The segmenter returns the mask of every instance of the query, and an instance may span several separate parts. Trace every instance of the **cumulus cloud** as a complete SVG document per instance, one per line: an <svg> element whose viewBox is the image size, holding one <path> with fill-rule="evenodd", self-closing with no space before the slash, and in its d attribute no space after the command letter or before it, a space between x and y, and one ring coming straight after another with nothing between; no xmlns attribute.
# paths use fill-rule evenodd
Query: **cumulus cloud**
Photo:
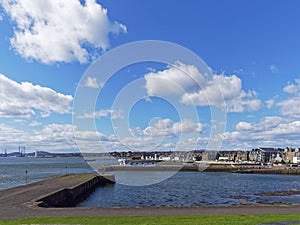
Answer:
<svg viewBox="0 0 300 225"><path fill-rule="evenodd" d="M78 115L77 118L82 119L101 118L121 119L123 118L123 112L122 110L108 109L104 109L95 112L89 113L85 113L81 115Z"/></svg>
<svg viewBox="0 0 300 225"><path fill-rule="evenodd" d="M76 148L74 140L72 133L72 125L66 124L50 124L45 126L39 130L29 129L31 130L21 130L17 128L12 127L5 124L0 124L0 129L1 135L0 140L2 148L6 148L9 152L17 150L17 145L26 146L27 152L34 152L35 150L54 151L61 151L70 150L74 151Z"/></svg>
<svg viewBox="0 0 300 225"><path fill-rule="evenodd" d="M85 82L84 85L85 87L94 88L98 89L98 88L102 87L103 84L100 84L95 77L88 77Z"/></svg>
<svg viewBox="0 0 300 225"><path fill-rule="evenodd" d="M174 141L168 140L161 142L156 140L156 136L145 135L142 137L137 137L131 136L120 139L113 134L104 134L98 131L80 130L75 126L71 124L60 124L54 123L46 125L41 125L28 130L20 130L22 129L12 127L6 124L0 123L0 138L1 148L6 149L10 152L17 150L18 145L26 146L27 152L33 152L37 150L41 151L60 152L72 152L80 150L82 152L104 153L109 151L148 150L174 150L177 145ZM186 132L196 131L200 130L199 126L190 122L181 122L171 122L173 126L169 127L169 132L165 131L167 135L172 135L178 133L179 128ZM191 150L191 145L198 141L194 139L181 139L180 150ZM155 125L155 133L159 128ZM175 126L180 126L183 125L180 128Z"/></svg>
<svg viewBox="0 0 300 225"><path fill-rule="evenodd" d="M279 110L282 115L294 118L298 118L300 117L300 113L299 109L300 105L300 79L294 79L296 80L292 83L289 83L288 85L283 88L283 91L291 95L289 97L284 100L278 102L275 104L281 108Z"/></svg>
<svg viewBox="0 0 300 225"><path fill-rule="evenodd" d="M41 123L37 121L33 121L29 123L29 126L33 127L38 126L42 125L41 124Z"/></svg>
<svg viewBox="0 0 300 225"><path fill-rule="evenodd" d="M113 142L116 140L114 136L110 135L106 135L102 133L98 132L86 131L82 131L78 130L76 126L69 124L51 124L44 126L42 130L35 130L34 134L30 140L30 146L33 142L38 144L36 145L45 150L52 151L64 151L69 150L74 151L78 149L82 152L101 152L101 148L102 150L104 145L110 150L109 146L113 146ZM118 148L120 145L118 142ZM76 144L80 143L80 145Z"/></svg>
<svg viewBox="0 0 300 225"><path fill-rule="evenodd" d="M203 130L203 124L199 123L191 122L193 121L186 119L181 120L183 121L175 122L168 118L165 119L162 119L155 122L151 125L142 130L139 128L135 129L135 133L136 132L145 136L158 137L173 137L186 133L197 133L197 134Z"/></svg>
<svg viewBox="0 0 300 225"><path fill-rule="evenodd" d="M4 124L0 124L0 130L1 134L2 134L0 138L1 146L6 148L10 151L17 149L18 145L26 146L27 152L33 152L36 150L42 151L59 152L71 151L73 152L78 150L77 142L80 142L83 147L81 150L83 152L97 152L104 144L110 150L109 146L113 146L112 142L115 141L114 136L106 135L99 132L83 131L78 131L75 125L69 124L59 124L53 123L41 127L40 129L37 128L25 131L14 128ZM120 147L122 145L118 142L116 146Z"/></svg>
<svg viewBox="0 0 300 225"><path fill-rule="evenodd" d="M295 79L295 82L294 83L290 83L286 86L283 89L283 91L287 93L292 94L299 92L300 88L300 79Z"/></svg>
<svg viewBox="0 0 300 225"><path fill-rule="evenodd" d="M279 101L279 96L276 96L272 99L265 101L266 107L270 109L271 108L276 107L279 109L279 113L284 116L291 118L300 118L300 113L299 109L300 105L300 79L296 79L292 82L290 82L281 90L285 93L281 99Z"/></svg>
<svg viewBox="0 0 300 225"><path fill-rule="evenodd" d="M272 99L270 99L265 102L268 109L269 108L270 109L271 108L275 105L275 101Z"/></svg>
<svg viewBox="0 0 300 225"><path fill-rule="evenodd" d="M300 116L299 108L300 106L300 96L298 95L293 97L292 97L283 101L277 103L277 104L280 108L280 113L285 116L294 117L299 118Z"/></svg>
<svg viewBox="0 0 300 225"><path fill-rule="evenodd" d="M219 106L225 104L226 108L228 112L244 112L245 110L254 111L260 109L261 105L261 100L257 99L257 95L255 91L249 91L247 92L242 89L242 81L235 75L230 76L220 75L213 75L212 80L208 81L207 85L202 89L197 92L193 93L185 93L182 97L182 102L188 104L193 104L201 106L208 106L206 105L215 106Z"/></svg>
<svg viewBox="0 0 300 225"><path fill-rule="evenodd" d="M26 59L33 59L41 62L47 64L58 62L67 62L78 61L81 63L85 63L100 51L106 50L109 46L109 34L117 34L121 32L126 32L126 26L117 22L112 22L107 15L107 9L105 9L94 0L87 0L82 3L78 0L70 0L66 1L58 0L46 0L42 1L38 0L0 0L0 2L5 11L10 17L15 24L14 31L14 35L10 41L11 45L20 55Z"/></svg>
<svg viewBox="0 0 300 225"><path fill-rule="evenodd" d="M285 118L274 116L263 117L258 123L251 123L242 121L237 124L235 130L231 132L225 132L223 144L229 148L232 149L239 147L241 150L246 144L249 148L262 147L282 147L300 145L300 121L298 120Z"/></svg>
<svg viewBox="0 0 300 225"><path fill-rule="evenodd" d="M236 130L239 131L244 131L251 130L252 128L252 127L251 123L245 122L239 122L236 126Z"/></svg>
<svg viewBox="0 0 300 225"><path fill-rule="evenodd" d="M42 116L46 116L51 114L52 112L62 114L69 113L71 108L72 96L59 93L50 88L44 87L27 82L18 83L12 80L1 74L0 75L0 117L30 117L38 112Z"/></svg>
<svg viewBox="0 0 300 225"><path fill-rule="evenodd" d="M7 143L11 144L13 142L14 144L19 143L23 143L25 140L25 132L19 129L16 129L12 127L2 123L0 125L0 131L1 135L0 138L0 142L3 148Z"/></svg>
<svg viewBox="0 0 300 225"><path fill-rule="evenodd" d="M151 72L145 75L146 84L145 85L148 95L156 95L161 96L172 95L176 94L181 96L181 103L202 106L221 106L225 105L228 112L244 112L245 110L254 111L258 110L261 106L261 101L257 97L257 93L254 91L246 91L242 89L242 80L235 75L227 76L222 74L220 75L214 75L210 78L205 74L200 73L196 67L192 65L188 65L178 62L170 66L165 70L156 72Z"/></svg>
<svg viewBox="0 0 300 225"><path fill-rule="evenodd" d="M64 143L74 145L74 137L73 133L74 129L75 129L73 125L69 124L50 124L45 126L42 130L35 131L35 135L34 139L41 142L42 143L46 143L48 144L52 142L53 143Z"/></svg>
<svg viewBox="0 0 300 225"><path fill-rule="evenodd" d="M200 73L197 68L193 65L186 65L180 62L176 62L176 63L169 66L166 70L158 71L159 72L152 71L145 75L146 84L145 85L148 95L153 96L157 95L164 96L172 95L176 94L180 94L184 91L194 91L199 89L199 85L205 86L207 80L206 76Z"/></svg>

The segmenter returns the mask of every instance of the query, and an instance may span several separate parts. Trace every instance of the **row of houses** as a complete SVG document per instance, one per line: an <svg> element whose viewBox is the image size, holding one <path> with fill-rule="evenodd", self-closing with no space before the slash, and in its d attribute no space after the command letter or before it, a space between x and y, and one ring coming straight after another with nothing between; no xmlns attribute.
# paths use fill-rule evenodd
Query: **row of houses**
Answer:
<svg viewBox="0 0 300 225"><path fill-rule="evenodd" d="M185 162L194 161L214 161L239 162L274 163L300 163L300 153L299 149L295 148L256 148L249 151L213 151L197 150L188 152L186 151L168 151L146 152L118 152L112 153L113 156L119 158L123 159L138 160L150 160L173 161Z"/></svg>
<svg viewBox="0 0 300 225"><path fill-rule="evenodd" d="M281 148L256 148L251 150L253 151L222 151L218 153L218 158L217 156L216 160L221 161L244 162L243 161L259 162L266 163L300 163L300 152L298 148L292 148L288 147L283 149Z"/></svg>

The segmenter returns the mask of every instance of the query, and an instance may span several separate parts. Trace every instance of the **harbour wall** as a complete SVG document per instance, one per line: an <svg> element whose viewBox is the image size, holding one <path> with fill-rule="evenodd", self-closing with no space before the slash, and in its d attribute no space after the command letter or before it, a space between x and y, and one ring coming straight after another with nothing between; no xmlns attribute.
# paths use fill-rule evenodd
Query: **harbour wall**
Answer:
<svg viewBox="0 0 300 225"><path fill-rule="evenodd" d="M234 164L236 165L226 164L210 164L210 165L202 171L207 172L224 172L241 173L245 173L266 174L271 174L292 175L300 175L300 167L296 167L292 168L287 166L269 166L249 165L240 165ZM193 166L190 167L184 167L180 170L183 171L196 171L196 168L193 168Z"/></svg>
<svg viewBox="0 0 300 225"><path fill-rule="evenodd" d="M266 169L262 168L264 169L241 169L233 172L243 173L247 173L264 174L272 174L289 175L300 175L300 168L264 168Z"/></svg>
<svg viewBox="0 0 300 225"><path fill-rule="evenodd" d="M115 179L113 175L112 175L106 174L108 175L95 175L91 178L77 184L71 187L68 187L60 189L34 200L34 205L41 207L71 207L76 205L82 201L86 198L98 187L103 185L115 183Z"/></svg>
<svg viewBox="0 0 300 225"><path fill-rule="evenodd" d="M272 167L256 165L250 165L236 164L234 165L230 164L214 163L209 164L203 164L205 165L200 164L170 165L143 166L134 166L112 165L98 168L100 172L116 171L189 171L212 172L222 172L243 173L247 173L270 174L294 175L300 175L300 167L291 168L287 166L279 167L275 167L277 166Z"/></svg>

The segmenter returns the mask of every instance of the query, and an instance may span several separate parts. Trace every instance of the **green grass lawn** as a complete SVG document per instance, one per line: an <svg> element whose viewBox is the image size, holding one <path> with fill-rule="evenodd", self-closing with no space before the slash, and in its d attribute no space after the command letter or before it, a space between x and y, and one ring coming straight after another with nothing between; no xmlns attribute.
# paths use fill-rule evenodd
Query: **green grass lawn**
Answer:
<svg viewBox="0 0 300 225"><path fill-rule="evenodd" d="M101 224L110 225L116 225L125 224L132 225L136 224L153 225L157 225L164 224L169 225L173 224L188 225L196 224L203 225L219 225L217 224L226 225L252 225L261 223L276 222L296 221L300 220L300 214L272 214L270 215L203 215L181 216L152 216L146 217L142 216L114 217L62 217L36 218L24 219L10 220L0 221L0 225L9 224L7 225L24 224L74 224L97 225Z"/></svg>

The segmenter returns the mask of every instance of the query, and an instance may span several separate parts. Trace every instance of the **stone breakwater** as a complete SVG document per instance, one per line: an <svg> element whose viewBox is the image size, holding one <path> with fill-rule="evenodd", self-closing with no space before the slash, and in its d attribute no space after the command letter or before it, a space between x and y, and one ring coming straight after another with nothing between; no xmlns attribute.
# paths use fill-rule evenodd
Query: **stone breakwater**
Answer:
<svg viewBox="0 0 300 225"><path fill-rule="evenodd" d="M0 191L0 211L10 209L16 209L16 213L20 209L25 207L34 208L41 206L44 207L61 207L74 206L77 204L93 192L96 187L109 183L114 183L114 175L102 175L104 176L93 174L69 174L71 175L62 176L49 179L21 186Z"/></svg>
<svg viewBox="0 0 300 225"><path fill-rule="evenodd" d="M84 175L74 175L79 182L75 184L71 184L69 187L66 183L66 186L59 189L51 193L47 193L46 195L33 200L33 203L41 207L71 207L76 205L90 195L97 187L110 183L114 183L114 175L102 175L104 176L96 175L92 175L86 174ZM77 176L80 176L80 178L77 178ZM82 178L82 181L79 179Z"/></svg>

